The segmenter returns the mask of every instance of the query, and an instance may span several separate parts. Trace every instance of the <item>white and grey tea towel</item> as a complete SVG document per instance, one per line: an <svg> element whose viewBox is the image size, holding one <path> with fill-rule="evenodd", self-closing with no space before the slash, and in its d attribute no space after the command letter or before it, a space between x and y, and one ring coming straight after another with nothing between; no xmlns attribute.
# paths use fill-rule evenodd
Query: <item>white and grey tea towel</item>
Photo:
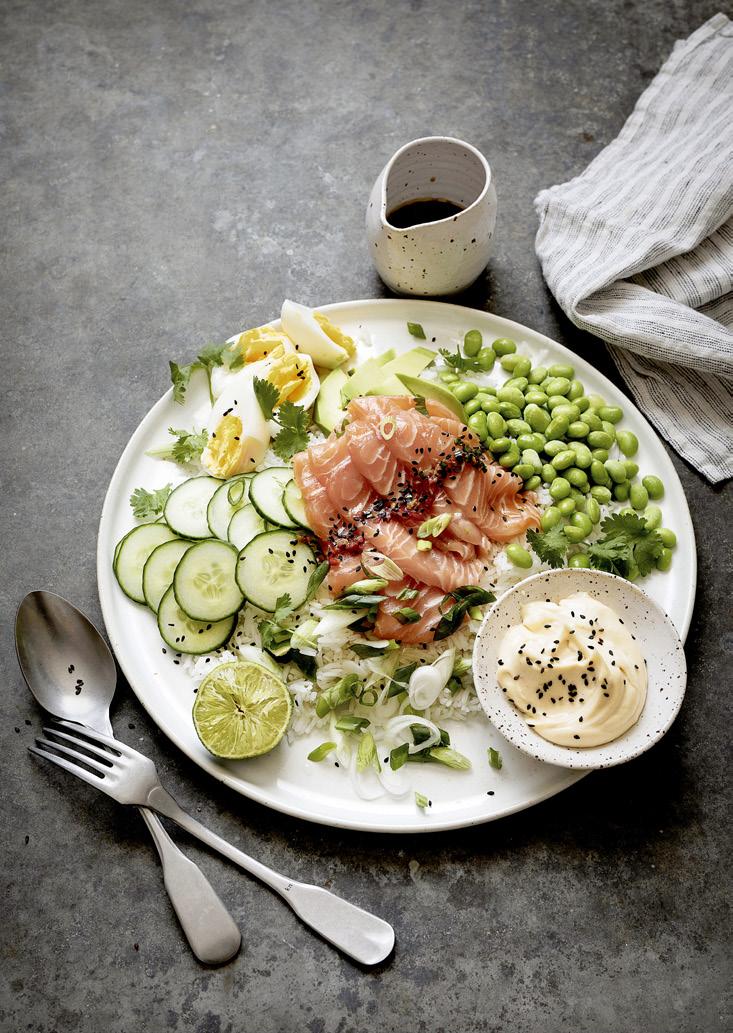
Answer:
<svg viewBox="0 0 733 1033"><path fill-rule="evenodd" d="M637 104L617 139L604 149L578 178L541 192L534 202L540 221L535 247L548 285L573 323L603 338L641 410L684 458L714 483L733 476L733 23L719 13L684 41L680 41Z"/></svg>

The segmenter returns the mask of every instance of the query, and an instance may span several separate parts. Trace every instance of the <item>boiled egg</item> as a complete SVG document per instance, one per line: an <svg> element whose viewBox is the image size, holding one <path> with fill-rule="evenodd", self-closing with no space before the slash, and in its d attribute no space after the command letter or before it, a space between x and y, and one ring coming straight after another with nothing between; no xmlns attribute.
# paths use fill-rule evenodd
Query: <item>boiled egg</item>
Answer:
<svg viewBox="0 0 733 1033"><path fill-rule="evenodd" d="M207 423L208 441L201 458L202 465L215 477L225 478L255 470L262 461L270 442L270 429L263 415L254 392L253 379L253 365L229 376L229 381L215 403Z"/></svg>
<svg viewBox="0 0 733 1033"><path fill-rule="evenodd" d="M281 310L281 321L283 330L295 345L297 350L311 357L316 365L328 368L336 368L356 352L354 341L330 321L326 315L289 300L285 300Z"/></svg>
<svg viewBox="0 0 733 1033"><path fill-rule="evenodd" d="M278 331L269 326L262 326L247 330L230 338L227 342L230 355L241 357L240 368L259 362L268 357L273 350L278 347L283 351L296 351L295 346L282 331ZM215 399L225 390L231 378L229 366L224 365L213 368L211 372L211 382L212 394ZM261 376L261 372L254 374Z"/></svg>
<svg viewBox="0 0 733 1033"><path fill-rule="evenodd" d="M288 401L307 409L314 404L320 388L320 382L310 355L298 353L291 347L289 351L279 344L274 347L265 359L252 365L251 370L258 366L259 370L255 375L266 378L276 386L279 393L278 404Z"/></svg>

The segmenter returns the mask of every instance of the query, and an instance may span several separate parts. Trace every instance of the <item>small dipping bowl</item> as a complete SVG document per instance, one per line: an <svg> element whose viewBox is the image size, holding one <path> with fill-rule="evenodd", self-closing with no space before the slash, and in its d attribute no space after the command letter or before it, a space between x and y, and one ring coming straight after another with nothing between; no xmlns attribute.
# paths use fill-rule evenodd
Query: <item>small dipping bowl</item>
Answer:
<svg viewBox="0 0 733 1033"><path fill-rule="evenodd" d="M680 708L686 688L686 665L683 644L669 617L641 588L613 574L579 568L563 568L535 574L508 590L488 612L476 637L473 652L473 672L477 695L491 723L511 743L523 752L541 761L566 768L595 769L613 766L635 758L653 746L667 732ZM557 602L577 592L583 592L615 611L638 641L647 663L648 686L645 704L638 721L617 739L597 747L575 748L557 745L539 735L509 701L499 686L496 678L499 650L506 631L521 622L523 605L546 600Z"/></svg>

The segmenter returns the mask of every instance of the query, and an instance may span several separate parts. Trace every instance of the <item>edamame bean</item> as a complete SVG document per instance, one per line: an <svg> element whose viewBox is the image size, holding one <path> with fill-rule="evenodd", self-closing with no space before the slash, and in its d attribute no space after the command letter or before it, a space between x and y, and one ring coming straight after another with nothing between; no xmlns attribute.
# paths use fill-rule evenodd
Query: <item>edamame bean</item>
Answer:
<svg viewBox="0 0 733 1033"><path fill-rule="evenodd" d="M519 462L520 456L519 450L513 441L509 450L508 450L500 457L499 462L501 466L507 469L511 469Z"/></svg>
<svg viewBox="0 0 733 1033"><path fill-rule="evenodd" d="M625 460L623 464L626 471L628 481L629 480L633 480L639 472L639 465L629 460Z"/></svg>
<svg viewBox="0 0 733 1033"><path fill-rule="evenodd" d="M564 417L558 417L551 420L544 433L549 442L550 440L563 438L568 431L569 421Z"/></svg>
<svg viewBox="0 0 733 1033"><path fill-rule="evenodd" d="M557 502L557 507L563 517L568 518L575 512L577 503L575 499L571 497L567 497Z"/></svg>
<svg viewBox="0 0 733 1033"><path fill-rule="evenodd" d="M590 404L589 400L586 396L582 395L581 396L573 399L574 404L576 404L580 411L581 415L590 408ZM573 383L578 383L577 381ZM571 387L572 390L572 384Z"/></svg>
<svg viewBox="0 0 733 1033"><path fill-rule="evenodd" d="M529 384L537 385L543 382L543 380L547 378L548 370L542 366L537 366L528 375Z"/></svg>
<svg viewBox="0 0 733 1033"><path fill-rule="evenodd" d="M577 553L571 556L568 562L569 567L577 569L586 569L590 568L590 559L588 555L581 552L582 553Z"/></svg>
<svg viewBox="0 0 733 1033"><path fill-rule="evenodd" d="M601 507L599 501L591 495L586 501L585 510L586 513L594 525L600 521L601 513Z"/></svg>
<svg viewBox="0 0 733 1033"><path fill-rule="evenodd" d="M525 356L520 356L514 366L513 371L515 377L521 377L526 378L531 370L531 360Z"/></svg>
<svg viewBox="0 0 733 1033"><path fill-rule="evenodd" d="M477 330L473 329L465 333L463 346L464 354L469 357L474 357L478 355L482 347L483 341L481 332Z"/></svg>
<svg viewBox="0 0 733 1033"><path fill-rule="evenodd" d="M659 571L668 571L671 567L673 556L672 550L668 547L664 547L656 561L656 566Z"/></svg>
<svg viewBox="0 0 733 1033"><path fill-rule="evenodd" d="M584 386L579 380L571 380L570 388L567 397L572 401L578 402L584 395Z"/></svg>
<svg viewBox="0 0 733 1033"><path fill-rule="evenodd" d="M584 536L588 535L592 529L592 522L589 516L585 513L575 512L570 519L570 524L582 531Z"/></svg>
<svg viewBox="0 0 733 1033"><path fill-rule="evenodd" d="M513 340L506 338L501 338L494 341L491 346L494 352L497 356L504 356L516 352L516 344Z"/></svg>
<svg viewBox="0 0 733 1033"><path fill-rule="evenodd" d="M529 433L531 429L528 423L522 419L511 419L507 421L507 433L513 437L517 437L521 434Z"/></svg>
<svg viewBox="0 0 733 1033"><path fill-rule="evenodd" d="M523 417L534 431L544 432L549 424L551 419L546 410L534 403L530 403L525 406Z"/></svg>
<svg viewBox="0 0 733 1033"><path fill-rule="evenodd" d="M450 389L459 402L465 403L474 397L478 394L478 387L475 383L464 381L454 385L450 385Z"/></svg>
<svg viewBox="0 0 733 1033"><path fill-rule="evenodd" d="M540 473L543 464L537 451L531 448L523 450L521 454L522 463L529 464L533 467L533 473Z"/></svg>
<svg viewBox="0 0 733 1033"><path fill-rule="evenodd" d="M532 556L527 550L517 543L512 543L506 547L505 552L507 557L513 565L527 569L531 567L533 562Z"/></svg>
<svg viewBox="0 0 733 1033"><path fill-rule="evenodd" d="M597 411L601 408L606 406L606 400L601 396L596 394L592 394L588 396L590 403L592 409Z"/></svg>
<svg viewBox="0 0 733 1033"><path fill-rule="evenodd" d="M552 464L556 470L564 470L571 466L573 466L575 462L575 454L573 450L569 449L565 449L554 456L552 460Z"/></svg>
<svg viewBox="0 0 733 1033"><path fill-rule="evenodd" d="M629 495L629 500L634 510L639 511L646 509L649 502L649 498L647 490L640 484L635 483L630 486Z"/></svg>
<svg viewBox="0 0 733 1033"><path fill-rule="evenodd" d="M552 458L562 451L567 450L567 444L559 438L557 439L547 441L543 450L546 454Z"/></svg>
<svg viewBox="0 0 733 1033"><path fill-rule="evenodd" d="M539 488L542 482L539 475L535 474L526 481L524 486L526 491L534 491Z"/></svg>
<svg viewBox="0 0 733 1033"><path fill-rule="evenodd" d="M513 467L513 472L524 480L527 480L534 475L534 467L530 464L525 463L522 461Z"/></svg>
<svg viewBox="0 0 733 1033"><path fill-rule="evenodd" d="M481 396L479 395L471 399L464 405L464 409L466 416L471 416L481 410Z"/></svg>
<svg viewBox="0 0 733 1033"><path fill-rule="evenodd" d="M569 482L563 477L556 477L553 481L549 488L549 492L552 498L557 501L564 499L570 494L571 486Z"/></svg>
<svg viewBox="0 0 733 1033"><path fill-rule="evenodd" d="M592 457L597 460L604 464L609 457L609 451L606 449L597 448L592 450Z"/></svg>
<svg viewBox="0 0 733 1033"><path fill-rule="evenodd" d="M505 419L521 418L521 407L509 401L500 401L498 410Z"/></svg>
<svg viewBox="0 0 733 1033"><path fill-rule="evenodd" d="M525 394L525 401L529 404L534 404L538 406L544 406L548 402L548 398L546 394L538 388L530 387Z"/></svg>
<svg viewBox="0 0 733 1033"><path fill-rule="evenodd" d="M677 541L677 536L670 528L659 528L659 535L665 547L670 550L676 547Z"/></svg>
<svg viewBox="0 0 733 1033"><path fill-rule="evenodd" d="M599 408L598 413L601 419L609 421L613 424L617 424L623 417L623 411L620 407L604 405Z"/></svg>
<svg viewBox="0 0 733 1033"><path fill-rule="evenodd" d="M624 501L628 500L630 487L628 482L626 482L613 484L613 495L615 500L620 501Z"/></svg>
<svg viewBox="0 0 733 1033"><path fill-rule="evenodd" d="M587 436L588 444L593 448L601 448L607 450L612 446L613 442L612 438L604 430L597 430L595 431L591 431Z"/></svg>
<svg viewBox="0 0 733 1033"><path fill-rule="evenodd" d="M501 401L508 402L522 409L525 404L525 399L523 394L519 389L503 386L497 390L497 398Z"/></svg>
<svg viewBox="0 0 733 1033"><path fill-rule="evenodd" d="M523 393L528 386L528 382L526 376L515 376L515 377L508 379L502 387L510 387L515 388Z"/></svg>
<svg viewBox="0 0 733 1033"><path fill-rule="evenodd" d="M492 438L503 438L506 432L507 426L506 422L499 412L489 412L487 415L487 424L488 432Z"/></svg>
<svg viewBox="0 0 733 1033"><path fill-rule="evenodd" d="M602 422L599 416L592 409L587 411L583 415L583 420L589 427L590 431L597 431L602 430Z"/></svg>
<svg viewBox="0 0 733 1033"><path fill-rule="evenodd" d="M604 465L611 479L617 484L624 483L627 479L626 469L623 462L609 459Z"/></svg>
<svg viewBox="0 0 733 1033"><path fill-rule="evenodd" d="M489 395L482 396L481 405L482 410L487 413L495 412L499 413L500 404L497 398Z"/></svg>
<svg viewBox="0 0 733 1033"><path fill-rule="evenodd" d="M578 439L587 438L589 431L587 424L579 420L575 420L569 424L567 435L571 438Z"/></svg>
<svg viewBox="0 0 733 1033"><path fill-rule="evenodd" d="M595 499L602 505L606 505L610 503L613 497L609 488L603 485L595 485L590 488L590 496Z"/></svg>
<svg viewBox="0 0 733 1033"><path fill-rule="evenodd" d="M644 519L649 529L654 530L661 527L662 515L661 509L655 505L648 505L644 513Z"/></svg>
<svg viewBox="0 0 733 1033"><path fill-rule="evenodd" d="M575 371L572 365L564 363L556 363L551 366L548 371L549 376L556 378L564 378L570 381L575 377Z"/></svg>
<svg viewBox="0 0 733 1033"><path fill-rule="evenodd" d="M546 484L551 484L558 475L554 467L549 463L544 463L541 472L542 481Z"/></svg>
<svg viewBox="0 0 733 1033"><path fill-rule="evenodd" d="M490 443L490 449L495 455L499 455L509 450L514 444L510 438L504 436L494 437L492 435Z"/></svg>
<svg viewBox="0 0 733 1033"><path fill-rule="evenodd" d="M562 396L555 396L563 400L559 404L551 407L552 414L553 418L562 417L566 417L570 422L578 420L580 416L580 411L577 406L572 403L568 403Z"/></svg>
<svg viewBox="0 0 733 1033"><path fill-rule="evenodd" d="M513 372L518 363L522 361L523 357L513 353L501 355L500 364L503 369L509 372Z"/></svg>
<svg viewBox="0 0 733 1033"><path fill-rule="evenodd" d="M587 533L581 528L569 523L563 527L563 532L570 542L576 544L580 542L585 538ZM582 516L584 514L576 514Z"/></svg>
<svg viewBox="0 0 733 1033"><path fill-rule="evenodd" d="M621 451L625 456L630 457L634 456L638 450L638 439L633 432L626 430L622 430L617 432L616 438L618 446Z"/></svg>
<svg viewBox="0 0 733 1033"><path fill-rule="evenodd" d="M594 483L598 485L609 486L611 483L611 478L603 463L596 459L594 459L591 464L590 469L590 476Z"/></svg>
<svg viewBox="0 0 733 1033"><path fill-rule="evenodd" d="M559 510L556 506L550 506L545 511L542 516L540 521L542 529L546 532L559 523L560 523L562 516Z"/></svg>
<svg viewBox="0 0 733 1033"><path fill-rule="evenodd" d="M477 357L478 362L482 371L487 372L491 371L494 365L496 357L494 351L490 348L482 348Z"/></svg>
<svg viewBox="0 0 733 1033"><path fill-rule="evenodd" d="M453 383L457 383L459 379L456 373L448 371L444 371L439 374L440 380L444 383L449 384Z"/></svg>
<svg viewBox="0 0 733 1033"><path fill-rule="evenodd" d="M477 434L482 441L487 441L489 434L487 424L487 416L481 409L468 417L468 427Z"/></svg>
<svg viewBox="0 0 733 1033"><path fill-rule="evenodd" d="M570 379L563 377L552 377L547 387L547 392L549 396L556 395L561 395L566 396L570 388Z"/></svg>
<svg viewBox="0 0 733 1033"><path fill-rule="evenodd" d="M564 472L565 478L575 487L584 492L589 491L589 483L585 472L576 466L572 466Z"/></svg>
<svg viewBox="0 0 733 1033"><path fill-rule="evenodd" d="M612 441L616 441L616 430L613 424L608 421L602 420L601 423L601 429L611 437Z"/></svg>
<svg viewBox="0 0 733 1033"><path fill-rule="evenodd" d="M647 490L650 498L656 500L663 498L664 494L664 485L662 481L659 477L652 475L647 475L642 478L642 484Z"/></svg>
<svg viewBox="0 0 733 1033"><path fill-rule="evenodd" d="M539 452L544 447L545 443L544 435L536 433L518 435L517 442L518 446L522 449L530 448Z"/></svg>
<svg viewBox="0 0 733 1033"><path fill-rule="evenodd" d="M576 465L581 468L586 469L590 468L592 461L592 454L589 448L582 442L576 440L569 443L569 447L575 451L576 457Z"/></svg>

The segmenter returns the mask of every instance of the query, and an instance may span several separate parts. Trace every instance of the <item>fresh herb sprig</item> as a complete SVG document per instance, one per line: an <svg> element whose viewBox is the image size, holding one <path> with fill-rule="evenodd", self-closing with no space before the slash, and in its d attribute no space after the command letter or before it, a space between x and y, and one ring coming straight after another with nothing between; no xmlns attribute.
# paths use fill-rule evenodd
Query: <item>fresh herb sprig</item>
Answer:
<svg viewBox="0 0 733 1033"><path fill-rule="evenodd" d="M161 488L151 491L140 488L135 489L130 496L130 504L135 518L142 521L152 520L158 517L163 511L166 501L172 490L172 485L168 484Z"/></svg>
<svg viewBox="0 0 733 1033"><path fill-rule="evenodd" d="M279 392L276 386L268 380L255 377L253 381L254 392L265 420L274 419L281 428L272 443L273 450L278 457L288 461L295 453L305 450L309 441L308 429L309 419L307 412L302 407L286 401L275 411L279 397Z"/></svg>
<svg viewBox="0 0 733 1033"><path fill-rule="evenodd" d="M186 364L180 364L173 361L169 362L174 401L182 405L185 400L186 394L193 372L200 369L207 374L211 405L214 401L211 383L211 371L215 367L224 365L233 370L240 367L243 361L240 353L232 351L231 346L227 344L216 344L210 343L205 346L193 362Z"/></svg>
<svg viewBox="0 0 733 1033"><path fill-rule="evenodd" d="M460 626L466 612L476 606L480 606L495 600L493 593L475 586L464 586L444 596L443 605L453 599L453 604L447 612L443 614L434 635L436 641L447 637L455 632Z"/></svg>
<svg viewBox="0 0 733 1033"><path fill-rule="evenodd" d="M156 458L170 460L183 465L199 460L208 440L208 432L204 430L197 432L178 429L168 428L168 432L175 440L169 445L147 451L146 455Z"/></svg>
<svg viewBox="0 0 733 1033"><path fill-rule="evenodd" d="M282 662L291 659L303 669L311 669L313 658L291 648L291 640L294 629L286 623L294 611L291 596L287 593L277 598L274 612L270 618L259 622L258 627L262 648ZM315 596L329 569L329 564L325 561L315 567L309 578L304 605Z"/></svg>
<svg viewBox="0 0 733 1033"><path fill-rule="evenodd" d="M601 525L602 537L583 547L592 568L609 572L628 579L649 574L654 568L664 546L662 538L656 529L650 529L645 521L635 513L616 513L605 518ZM545 532L530 530L527 535L529 544L541 560L554 567L563 566L571 544L559 525Z"/></svg>

